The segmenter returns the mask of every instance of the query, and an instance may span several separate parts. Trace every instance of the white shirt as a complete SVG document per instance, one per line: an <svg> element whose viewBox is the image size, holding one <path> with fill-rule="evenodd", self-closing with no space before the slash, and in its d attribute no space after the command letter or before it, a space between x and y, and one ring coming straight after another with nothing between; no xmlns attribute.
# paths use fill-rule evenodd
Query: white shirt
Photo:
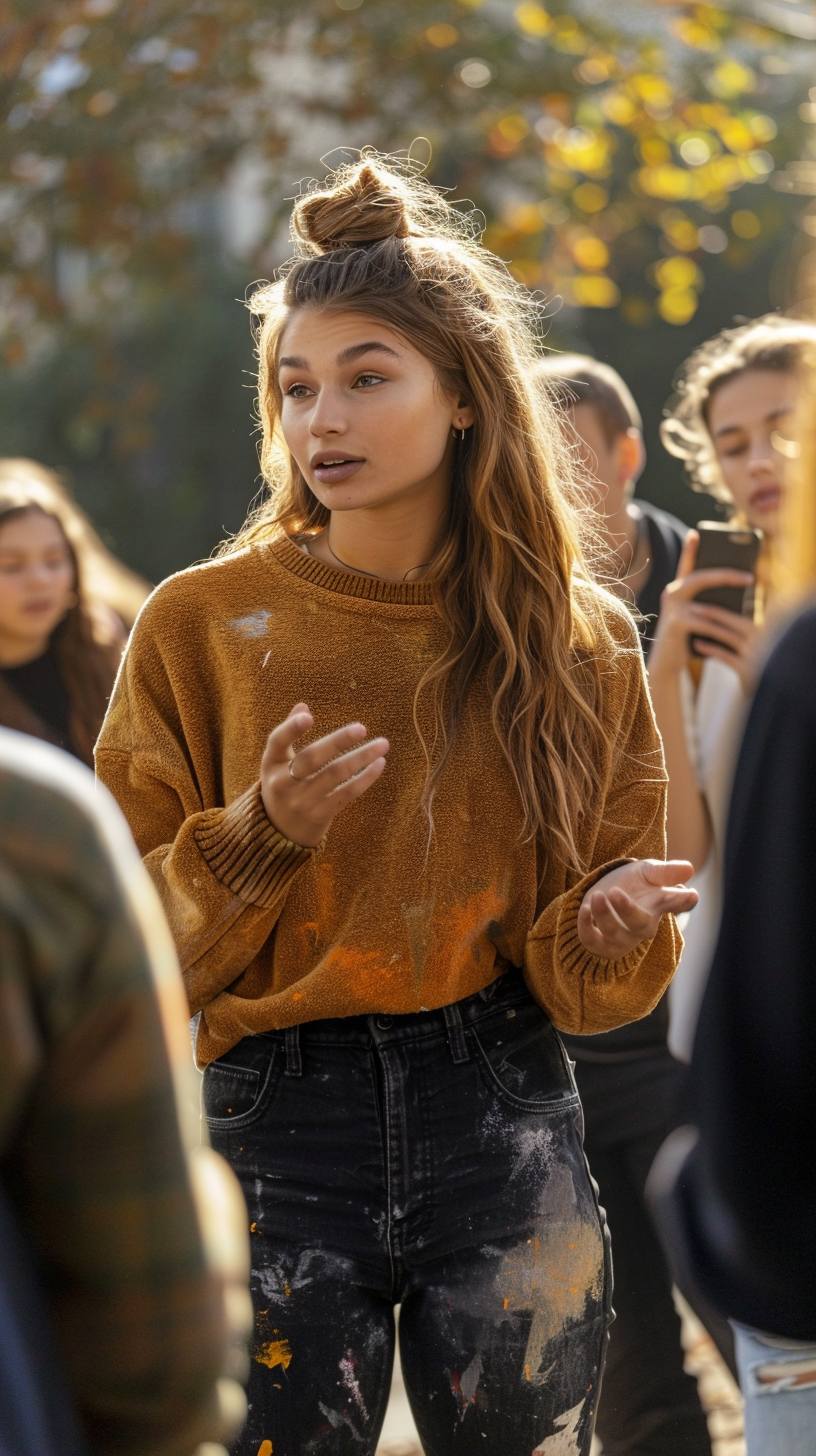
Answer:
<svg viewBox="0 0 816 1456"><path fill-rule="evenodd" d="M707 802L713 838L706 863L689 883L699 892L698 905L680 920L685 942L681 960L669 991L670 1024L668 1041L671 1052L685 1062L690 1060L697 1020L718 933L722 894L722 864L732 783L748 705L737 672L717 659L704 659L697 693L690 672L684 671L681 678L681 693L687 744L698 786Z"/></svg>

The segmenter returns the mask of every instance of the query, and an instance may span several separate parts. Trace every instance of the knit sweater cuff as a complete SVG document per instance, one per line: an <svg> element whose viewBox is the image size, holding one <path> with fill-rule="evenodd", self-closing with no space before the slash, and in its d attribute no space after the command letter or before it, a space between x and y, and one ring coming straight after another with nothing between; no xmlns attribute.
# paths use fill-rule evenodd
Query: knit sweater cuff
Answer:
<svg viewBox="0 0 816 1456"><path fill-rule="evenodd" d="M224 809L213 809L202 814L194 831L196 845L212 874L242 900L262 908L270 908L282 898L298 870L310 860L315 850L295 844L284 837L269 820L261 797L260 784L256 783Z"/></svg>
<svg viewBox="0 0 816 1456"><path fill-rule="evenodd" d="M594 883L612 870L630 861L620 860L604 866L592 876L585 878L566 895L561 905L556 940L556 955L558 963L566 973L584 977L588 975L601 980L619 980L628 976L640 966L652 944L652 938L641 941L625 956L615 959L601 957L587 949L579 938L577 927L578 914L584 898Z"/></svg>

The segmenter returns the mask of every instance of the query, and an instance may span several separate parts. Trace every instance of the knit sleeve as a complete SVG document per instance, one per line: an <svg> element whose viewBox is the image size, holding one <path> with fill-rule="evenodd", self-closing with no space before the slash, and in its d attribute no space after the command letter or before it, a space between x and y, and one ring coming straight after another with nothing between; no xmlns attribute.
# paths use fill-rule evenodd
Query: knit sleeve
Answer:
<svg viewBox="0 0 816 1456"><path fill-rule="evenodd" d="M138 634L128 648L96 751L96 773L118 801L156 887L176 943L192 1012L198 1011L235 980L253 960L273 930L296 874L317 852L288 841L267 818L257 781L226 806L205 805L180 723L179 711L158 653L144 650Z"/></svg>
<svg viewBox="0 0 816 1456"><path fill-rule="evenodd" d="M683 941L672 915L664 916L653 939L639 943L627 956L611 961L589 952L578 938L577 917L586 891L606 873L624 862L648 858L665 859L666 774L661 742L654 718L639 650L622 654L616 669L626 681L621 710L610 727L615 739L612 762L599 829L586 861L591 867L582 878L548 904L529 933L525 954L525 977L534 995L547 1011L557 1029L572 1034L600 1033L643 1017L654 1008L669 983L679 960Z"/></svg>

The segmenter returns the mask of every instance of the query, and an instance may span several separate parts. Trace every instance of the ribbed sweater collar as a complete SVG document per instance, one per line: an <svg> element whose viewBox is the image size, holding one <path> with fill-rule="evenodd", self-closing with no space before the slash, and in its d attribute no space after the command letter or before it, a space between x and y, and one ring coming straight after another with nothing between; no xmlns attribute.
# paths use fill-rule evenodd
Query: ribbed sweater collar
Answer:
<svg viewBox="0 0 816 1456"><path fill-rule="evenodd" d="M269 548L285 569L321 588L349 597L408 606L433 606L433 590L431 584L424 580L410 583L388 581L330 566L304 553L289 537L283 536L269 543Z"/></svg>

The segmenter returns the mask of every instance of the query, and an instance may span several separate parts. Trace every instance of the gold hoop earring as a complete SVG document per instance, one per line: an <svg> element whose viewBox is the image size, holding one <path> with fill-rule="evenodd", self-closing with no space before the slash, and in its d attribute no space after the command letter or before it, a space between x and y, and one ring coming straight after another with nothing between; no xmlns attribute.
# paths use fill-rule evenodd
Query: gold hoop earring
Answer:
<svg viewBox="0 0 816 1456"><path fill-rule="evenodd" d="M464 427L463 427L458 430L454 428L453 432L456 438L460 441L464 441L466 435L466 431Z"/></svg>

